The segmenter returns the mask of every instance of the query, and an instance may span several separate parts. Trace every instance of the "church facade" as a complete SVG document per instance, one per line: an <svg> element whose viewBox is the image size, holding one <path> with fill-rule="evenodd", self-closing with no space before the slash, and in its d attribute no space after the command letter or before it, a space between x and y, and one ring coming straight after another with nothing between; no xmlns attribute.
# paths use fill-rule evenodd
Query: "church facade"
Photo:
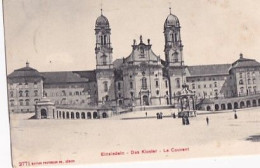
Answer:
<svg viewBox="0 0 260 168"><path fill-rule="evenodd" d="M108 20L102 13L97 19L95 24L96 46L95 44L96 64L96 69L91 71L40 72L30 67L28 62L25 68L18 69L8 75L8 90L9 106L10 112L31 112L35 111L35 105L37 101L44 97L48 97L56 107L65 108L63 107L100 108L112 108L130 109L141 106L175 106L179 103L177 97L181 93L182 85L187 84L191 90L195 93L197 108L204 110L216 110L248 107L253 105L260 106L260 63L253 59L244 58L241 53L238 60L231 64L204 65L192 66L188 66L184 65L183 52L183 46L181 38L181 28L179 20L176 16L170 13L163 24L165 41L164 46L164 58L153 52L150 39L144 40L141 35L138 41L134 40L132 46L132 50L130 54L124 58L113 60L113 51L110 25ZM222 103L232 100L231 106L225 103L225 108ZM250 100L249 106L243 98ZM243 100L244 104L240 105Z"/></svg>

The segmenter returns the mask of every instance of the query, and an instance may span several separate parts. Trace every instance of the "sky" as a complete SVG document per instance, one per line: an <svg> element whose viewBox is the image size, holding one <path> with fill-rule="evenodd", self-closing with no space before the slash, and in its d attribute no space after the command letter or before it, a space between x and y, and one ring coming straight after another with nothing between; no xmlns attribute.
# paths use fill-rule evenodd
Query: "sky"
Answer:
<svg viewBox="0 0 260 168"><path fill-rule="evenodd" d="M259 19L260 13L260 1L256 0L247 1L247 0L172 0L102 0L103 15L108 18L111 30L111 40L113 48L113 60L128 56L131 52L134 38L139 42L139 36L143 35L143 41L146 42L148 38L151 40L152 48L156 55L160 55L164 60L164 39L163 28L164 22L169 14L169 7L172 7L172 13L178 17L181 25L181 34L183 45L183 58L186 65L215 64L220 64L231 63L238 59L241 52L247 58L251 58L260 61L260 23ZM30 66L42 72L47 71L57 71L90 70L95 69L95 34L94 30L97 17L100 16L101 0L4 0L4 20L7 72L9 74L14 70L25 66L26 61L30 62Z"/></svg>

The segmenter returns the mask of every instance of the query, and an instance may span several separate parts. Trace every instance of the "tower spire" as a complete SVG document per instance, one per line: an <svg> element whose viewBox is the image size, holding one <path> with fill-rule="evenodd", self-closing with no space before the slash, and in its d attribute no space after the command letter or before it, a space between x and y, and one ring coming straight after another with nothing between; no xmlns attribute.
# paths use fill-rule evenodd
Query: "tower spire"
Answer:
<svg viewBox="0 0 260 168"><path fill-rule="evenodd" d="M169 8L170 14L172 14L171 11L171 2L169 2Z"/></svg>
<svg viewBox="0 0 260 168"><path fill-rule="evenodd" d="M100 8L101 12L101 15L103 15L102 2L101 0L101 10Z"/></svg>

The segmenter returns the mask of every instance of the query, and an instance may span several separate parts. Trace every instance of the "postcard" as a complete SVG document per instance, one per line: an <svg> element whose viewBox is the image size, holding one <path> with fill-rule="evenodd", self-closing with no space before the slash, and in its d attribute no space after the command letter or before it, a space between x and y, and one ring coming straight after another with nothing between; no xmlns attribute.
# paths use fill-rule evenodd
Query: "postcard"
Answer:
<svg viewBox="0 0 260 168"><path fill-rule="evenodd" d="M214 157L260 155L260 136L259 132L260 120L260 59L259 43L260 25L258 21L260 2L255 1L231 0L166 1L142 0L104 0L100 1L90 0L3 0L5 51L6 55L8 107L10 120L11 146L13 167L67 166L169 160Z"/></svg>

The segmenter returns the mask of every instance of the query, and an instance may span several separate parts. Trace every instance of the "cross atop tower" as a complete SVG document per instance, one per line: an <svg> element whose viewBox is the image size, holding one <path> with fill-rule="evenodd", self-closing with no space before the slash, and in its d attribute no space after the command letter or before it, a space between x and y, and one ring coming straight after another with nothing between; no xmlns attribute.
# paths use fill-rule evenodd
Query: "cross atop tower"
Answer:
<svg viewBox="0 0 260 168"><path fill-rule="evenodd" d="M101 12L101 16L103 13L102 4L102 0L101 2L100 6L101 4L101 10L100 8Z"/></svg>
<svg viewBox="0 0 260 168"><path fill-rule="evenodd" d="M169 2L169 9L171 15L171 2Z"/></svg>

